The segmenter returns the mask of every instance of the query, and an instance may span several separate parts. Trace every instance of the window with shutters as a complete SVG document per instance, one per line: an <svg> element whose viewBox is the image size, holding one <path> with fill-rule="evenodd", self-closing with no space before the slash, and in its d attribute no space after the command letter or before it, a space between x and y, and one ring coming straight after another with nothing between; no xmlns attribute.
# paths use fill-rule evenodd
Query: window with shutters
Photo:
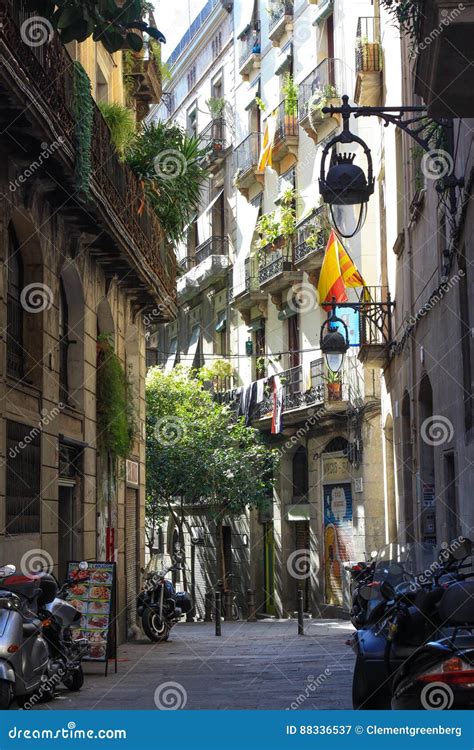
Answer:
<svg viewBox="0 0 474 750"><path fill-rule="evenodd" d="M41 432L38 426L33 427L23 424L7 420L6 500L6 513L5 528L7 534L40 533L40 488L41 466Z"/></svg>

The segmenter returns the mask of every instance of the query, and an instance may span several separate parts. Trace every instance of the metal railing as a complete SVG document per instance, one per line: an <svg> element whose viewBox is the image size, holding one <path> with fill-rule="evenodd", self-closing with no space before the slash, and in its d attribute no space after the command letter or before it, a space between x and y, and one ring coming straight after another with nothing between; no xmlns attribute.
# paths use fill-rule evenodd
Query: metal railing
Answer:
<svg viewBox="0 0 474 750"><path fill-rule="evenodd" d="M365 71L370 72L377 72L382 70L382 62L380 44L380 18L372 17L359 17L357 27L355 57L355 68L357 73Z"/></svg>
<svg viewBox="0 0 474 750"><path fill-rule="evenodd" d="M92 99L93 114L91 155L93 194L100 196L100 203L105 205L108 218L114 229L114 234L123 238L123 244L135 259L139 252L139 263L148 277L151 272L158 277L169 301L175 300L174 261L170 255L167 268L161 259L160 244L163 233L159 220L147 203L143 206L144 192L140 181L128 166L121 162L112 143L110 130L96 104ZM10 51L12 65L20 76L27 80L32 95L39 106L40 114L55 122L58 132L65 140L64 153L75 153L76 121L74 114L74 79L72 59L57 35L53 35L50 41L40 46L30 46L22 39L21 26L34 15L27 12L22 0L0 0L0 14L2 21L0 28L0 38ZM74 158L65 167L72 175L74 168ZM94 207L101 210L99 203L92 198ZM34 103L29 106L30 111L36 107Z"/></svg>
<svg viewBox="0 0 474 750"><path fill-rule="evenodd" d="M388 287L370 286L372 287L366 287L361 296L361 303L359 319L360 333L360 346L371 345L388 345L392 340L392 317L390 293Z"/></svg>
<svg viewBox="0 0 474 750"><path fill-rule="evenodd" d="M234 162L235 170L244 173L257 166L259 159L261 143L261 133L251 133L237 146L234 152Z"/></svg>
<svg viewBox="0 0 474 750"><path fill-rule="evenodd" d="M207 240L200 244L195 251L195 265L198 265L212 255L228 255L228 237L213 235Z"/></svg>
<svg viewBox="0 0 474 750"><path fill-rule="evenodd" d="M299 132L299 128L298 111L288 114L286 102L282 101L278 106L277 111L277 125L275 138L278 142L286 137L291 137L298 136Z"/></svg>
<svg viewBox="0 0 474 750"><path fill-rule="evenodd" d="M282 372L278 374L283 387L283 410L284 412L317 404L323 404L326 399L326 392L324 380L324 359L318 359L310 363L311 379L310 387L306 390L303 380L303 368L301 365ZM273 394L271 393L266 395L263 401L257 405L253 416L257 419L267 417L273 411Z"/></svg>
<svg viewBox="0 0 474 750"><path fill-rule="evenodd" d="M300 83L299 88L298 115L300 121L309 115L311 106L313 102L320 97L330 98L337 93L337 83L341 61L336 58L326 58Z"/></svg>
<svg viewBox="0 0 474 750"><path fill-rule="evenodd" d="M274 28L284 16L293 16L294 4L294 0L273 0L270 4L268 9L269 17L269 31L271 32Z"/></svg>
<svg viewBox="0 0 474 750"><path fill-rule="evenodd" d="M240 41L239 67L241 68L246 62L252 54L260 54L261 50L261 45L260 22L256 22L253 28L249 30L246 36L242 39Z"/></svg>
<svg viewBox="0 0 474 750"><path fill-rule="evenodd" d="M292 257L292 249L285 248L283 249L268 250L264 249L262 251L262 256L265 256L265 262L259 265L259 281L260 285L264 284L270 280L278 276L283 272L292 270L293 266Z"/></svg>
<svg viewBox="0 0 474 750"><path fill-rule="evenodd" d="M208 146L209 150L210 156L217 156L228 147L227 136L226 118L220 117L219 118L213 119L203 131L199 134L199 138L203 146Z"/></svg>
<svg viewBox="0 0 474 750"><path fill-rule="evenodd" d="M326 210L323 205L312 211L306 218L297 225L296 232L296 241L294 253L294 261L297 263L303 260L308 256L314 253L324 253L327 243L327 233L323 228L321 219L325 216Z"/></svg>

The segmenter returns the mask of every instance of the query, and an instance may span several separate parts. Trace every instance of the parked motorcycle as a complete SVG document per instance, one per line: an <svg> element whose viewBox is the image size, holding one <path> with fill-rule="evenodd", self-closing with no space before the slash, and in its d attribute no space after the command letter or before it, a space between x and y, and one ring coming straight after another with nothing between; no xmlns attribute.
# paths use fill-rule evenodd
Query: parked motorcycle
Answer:
<svg viewBox="0 0 474 750"><path fill-rule="evenodd" d="M409 545L402 547L391 545L382 551L375 568L373 581L361 587L360 596L369 602L366 621L354 636L352 644L357 656L353 681L353 707L357 709L431 708L426 684L441 683L450 687L443 689L448 698L444 707L460 708L473 703L474 672L471 667L474 662L474 612L469 593L474 586L461 571L464 561L471 555L472 547L470 540L454 541L428 568L426 559L422 559L421 550ZM413 572L420 563L426 572L417 576ZM434 698L440 701L439 689Z"/></svg>
<svg viewBox="0 0 474 750"><path fill-rule="evenodd" d="M42 624L38 614L39 607L45 606L54 600L57 593L57 584L45 577L17 575L15 566L7 565L0 569L0 710L7 710L13 697L23 706L33 694L46 695L55 669L50 657L47 643L42 630Z"/></svg>
<svg viewBox="0 0 474 750"><path fill-rule="evenodd" d="M375 568L375 558L370 561L360 561L344 565L345 570L348 571L351 577L350 591L351 595L351 604L350 615L351 621L355 628L360 628L365 621L367 613L368 601L360 596L361 588L373 580Z"/></svg>
<svg viewBox="0 0 474 750"><path fill-rule="evenodd" d="M81 662L88 651L89 643L87 638L74 638L74 628L78 628L82 615L74 606L67 601L70 587L78 582L68 578L59 590L55 599L44 606L43 632L47 641L51 659L54 665L58 681L62 682L70 691L79 691L84 683L84 676ZM88 565L86 561L79 563L79 569L87 572Z"/></svg>
<svg viewBox="0 0 474 750"><path fill-rule="evenodd" d="M166 575L171 571L180 569L182 560L180 556L176 556L173 564L157 573L147 573L144 589L139 595L137 601L137 610L142 622L142 626L146 636L153 642L163 642L168 639L171 628L178 622L182 615L188 613L192 608L192 600L187 592L176 592L172 582L166 579Z"/></svg>

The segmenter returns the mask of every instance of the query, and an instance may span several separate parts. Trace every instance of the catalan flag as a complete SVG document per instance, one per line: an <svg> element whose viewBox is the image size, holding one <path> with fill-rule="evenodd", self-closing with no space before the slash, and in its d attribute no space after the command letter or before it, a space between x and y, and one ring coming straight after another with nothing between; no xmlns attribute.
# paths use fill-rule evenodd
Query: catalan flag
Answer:
<svg viewBox="0 0 474 750"><path fill-rule="evenodd" d="M366 287L365 281L334 231L332 229L327 245L319 279L318 290L320 303L325 310L330 310L330 304L335 297L336 302L346 302L348 298L346 292L346 287L355 288Z"/></svg>
<svg viewBox="0 0 474 750"><path fill-rule="evenodd" d="M258 167L258 172L263 172L267 166L272 167L272 156L277 124L277 114L275 110L266 120L264 133L261 151L259 156Z"/></svg>

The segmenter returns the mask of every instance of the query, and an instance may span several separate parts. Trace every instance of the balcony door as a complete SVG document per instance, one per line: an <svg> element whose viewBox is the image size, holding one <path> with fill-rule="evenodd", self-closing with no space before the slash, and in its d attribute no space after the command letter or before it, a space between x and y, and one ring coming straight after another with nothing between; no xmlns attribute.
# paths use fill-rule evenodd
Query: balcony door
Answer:
<svg viewBox="0 0 474 750"><path fill-rule="evenodd" d="M289 361L289 367L292 368L300 366L300 334L299 315L296 314L288 318L288 339Z"/></svg>

